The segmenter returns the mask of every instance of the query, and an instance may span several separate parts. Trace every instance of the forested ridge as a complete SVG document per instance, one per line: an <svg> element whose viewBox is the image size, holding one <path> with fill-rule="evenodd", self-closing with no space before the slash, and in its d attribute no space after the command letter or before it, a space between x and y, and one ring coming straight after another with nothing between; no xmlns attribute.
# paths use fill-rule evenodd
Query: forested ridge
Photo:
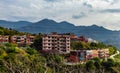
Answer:
<svg viewBox="0 0 120 73"><path fill-rule="evenodd" d="M9 28L0 27L0 35L23 35L28 33L23 32L19 32L10 28L8 29Z"/></svg>

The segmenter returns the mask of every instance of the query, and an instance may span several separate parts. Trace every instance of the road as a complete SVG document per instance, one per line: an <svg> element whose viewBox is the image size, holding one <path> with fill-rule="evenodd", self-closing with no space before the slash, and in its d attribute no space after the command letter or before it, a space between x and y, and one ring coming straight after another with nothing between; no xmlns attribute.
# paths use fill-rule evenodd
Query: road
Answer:
<svg viewBox="0 0 120 73"><path fill-rule="evenodd" d="M113 59L114 59L114 56L118 55L119 53L120 55L120 53L117 49L117 52L114 54L109 57Z"/></svg>

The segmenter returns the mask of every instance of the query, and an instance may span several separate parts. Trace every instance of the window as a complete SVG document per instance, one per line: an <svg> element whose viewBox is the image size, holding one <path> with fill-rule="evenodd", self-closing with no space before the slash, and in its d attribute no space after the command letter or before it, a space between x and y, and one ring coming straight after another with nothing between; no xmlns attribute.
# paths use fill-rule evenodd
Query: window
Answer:
<svg viewBox="0 0 120 73"><path fill-rule="evenodd" d="M47 37L50 38L50 36Z"/></svg>

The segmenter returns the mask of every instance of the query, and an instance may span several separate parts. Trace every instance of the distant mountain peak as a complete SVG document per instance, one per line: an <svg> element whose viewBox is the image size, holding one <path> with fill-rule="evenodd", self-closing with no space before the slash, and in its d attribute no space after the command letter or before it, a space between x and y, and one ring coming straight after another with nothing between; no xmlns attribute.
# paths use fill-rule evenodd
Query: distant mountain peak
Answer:
<svg viewBox="0 0 120 73"><path fill-rule="evenodd" d="M42 19L41 21L50 22L57 22L55 21L54 20L45 18L46 19Z"/></svg>
<svg viewBox="0 0 120 73"><path fill-rule="evenodd" d="M105 29L107 28L102 27L104 26L99 26L95 24L92 25L88 27L98 28L102 28ZM107 29L107 30L108 30L109 29Z"/></svg>
<svg viewBox="0 0 120 73"><path fill-rule="evenodd" d="M66 25L70 25L68 26L74 27L75 25L66 21L63 21L58 24L63 24L63 26Z"/></svg>
<svg viewBox="0 0 120 73"><path fill-rule="evenodd" d="M90 26L99 27L98 25L94 24Z"/></svg>
<svg viewBox="0 0 120 73"><path fill-rule="evenodd" d="M42 19L41 21L51 21L53 19L44 18L46 19Z"/></svg>
<svg viewBox="0 0 120 73"><path fill-rule="evenodd" d="M44 18L46 19L43 19L37 22L38 23L57 23L57 22L51 19L50 19Z"/></svg>
<svg viewBox="0 0 120 73"><path fill-rule="evenodd" d="M26 21L18 21L16 22L26 23L26 22L30 23L32 22Z"/></svg>
<svg viewBox="0 0 120 73"><path fill-rule="evenodd" d="M62 23L70 23L66 21L61 21L63 22L59 22Z"/></svg>

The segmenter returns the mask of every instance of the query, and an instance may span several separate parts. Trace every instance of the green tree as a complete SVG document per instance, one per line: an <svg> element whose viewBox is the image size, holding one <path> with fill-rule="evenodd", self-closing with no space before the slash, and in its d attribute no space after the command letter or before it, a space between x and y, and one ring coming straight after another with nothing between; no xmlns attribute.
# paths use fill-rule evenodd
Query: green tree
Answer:
<svg viewBox="0 0 120 73"><path fill-rule="evenodd" d="M95 70L96 68L94 64L94 61L90 60L86 62L86 68L89 72L91 70Z"/></svg>
<svg viewBox="0 0 120 73"><path fill-rule="evenodd" d="M80 42L72 42L71 44L71 48L75 50L78 50L83 49L83 44Z"/></svg>
<svg viewBox="0 0 120 73"><path fill-rule="evenodd" d="M40 33L36 38L33 44L31 44L31 48L32 47L39 51L40 50L42 50L42 35Z"/></svg>
<svg viewBox="0 0 120 73"><path fill-rule="evenodd" d="M109 51L110 56L111 55L116 53L117 52L117 48L113 46L109 45L108 47Z"/></svg>
<svg viewBox="0 0 120 73"><path fill-rule="evenodd" d="M113 68L115 65L115 63L113 59L109 59L106 61L102 61L102 65L105 69L110 71L112 66Z"/></svg>
<svg viewBox="0 0 120 73"><path fill-rule="evenodd" d="M100 43L99 41L98 45L98 48L106 48L107 47L104 43Z"/></svg>
<svg viewBox="0 0 120 73"><path fill-rule="evenodd" d="M34 49L30 47L27 47L26 52L31 55L37 54L38 52Z"/></svg>
<svg viewBox="0 0 120 73"><path fill-rule="evenodd" d="M4 35L4 31L0 29L0 35Z"/></svg>
<svg viewBox="0 0 120 73"><path fill-rule="evenodd" d="M91 44L90 42L90 47L93 49L97 49L98 45L97 43L92 42Z"/></svg>

